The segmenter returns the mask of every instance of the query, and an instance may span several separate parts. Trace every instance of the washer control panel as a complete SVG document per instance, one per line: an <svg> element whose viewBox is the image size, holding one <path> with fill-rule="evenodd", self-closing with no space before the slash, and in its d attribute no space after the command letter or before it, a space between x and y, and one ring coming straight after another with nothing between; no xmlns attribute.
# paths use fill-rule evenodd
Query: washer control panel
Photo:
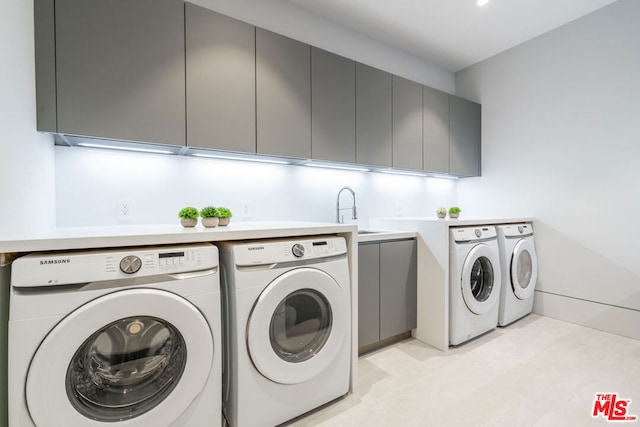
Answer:
<svg viewBox="0 0 640 427"><path fill-rule="evenodd" d="M329 236L325 237L312 238L297 240L268 240L236 245L234 249L235 262L237 266L263 265L326 258L337 256L346 255L347 251L345 238Z"/></svg>
<svg viewBox="0 0 640 427"><path fill-rule="evenodd" d="M496 238L497 234L495 227L491 226L477 226L475 227L469 227L451 228L451 235L454 241L458 243L471 242L475 241L492 239Z"/></svg>
<svg viewBox="0 0 640 427"><path fill-rule="evenodd" d="M12 266L12 287L41 287L124 279L135 277L192 272L216 268L218 264L218 249L210 244L192 244L190 245L125 248L118 250L99 250L80 252L38 253L30 254L15 260Z"/></svg>
<svg viewBox="0 0 640 427"><path fill-rule="evenodd" d="M500 228L503 234L506 238L517 238L529 236L532 236L533 234L532 224L527 223L525 224L518 224L501 226Z"/></svg>

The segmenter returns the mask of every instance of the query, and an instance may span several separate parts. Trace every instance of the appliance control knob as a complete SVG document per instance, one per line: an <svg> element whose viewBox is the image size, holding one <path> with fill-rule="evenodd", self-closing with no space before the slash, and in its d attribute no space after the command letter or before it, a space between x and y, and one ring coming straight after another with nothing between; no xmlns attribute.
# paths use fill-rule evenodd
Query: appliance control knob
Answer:
<svg viewBox="0 0 640 427"><path fill-rule="evenodd" d="M142 265L142 261L138 256L130 255L123 258L120 262L120 269L123 273L128 274L133 274L139 271Z"/></svg>
<svg viewBox="0 0 640 427"><path fill-rule="evenodd" d="M297 243L292 246L292 252L295 257L299 258L303 256L304 256L305 252L304 246L301 244Z"/></svg>
<svg viewBox="0 0 640 427"><path fill-rule="evenodd" d="M521 235L524 231L524 230L523 226L518 226L518 230Z"/></svg>
<svg viewBox="0 0 640 427"><path fill-rule="evenodd" d="M480 238L482 234L482 231L479 229L475 229L475 233L476 237Z"/></svg>

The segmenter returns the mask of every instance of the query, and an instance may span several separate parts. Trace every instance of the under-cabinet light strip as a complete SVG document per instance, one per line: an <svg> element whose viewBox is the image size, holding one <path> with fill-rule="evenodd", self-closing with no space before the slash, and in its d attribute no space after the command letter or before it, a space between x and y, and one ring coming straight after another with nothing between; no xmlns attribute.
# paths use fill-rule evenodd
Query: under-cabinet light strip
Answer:
<svg viewBox="0 0 640 427"><path fill-rule="evenodd" d="M227 160L246 161L261 163L280 164L290 164L290 162L282 160L267 159L246 157L238 157L221 155L207 154L196 153L192 156L198 157L211 158Z"/></svg>
<svg viewBox="0 0 640 427"><path fill-rule="evenodd" d="M143 152L147 153L164 154L175 154L171 151L145 148L141 148L118 146L104 144L84 143L79 143L76 145L84 147L91 148L109 149L126 151Z"/></svg>
<svg viewBox="0 0 640 427"><path fill-rule="evenodd" d="M348 166L319 163L310 162L308 163L304 163L305 166L330 169L346 170L353 171L367 172L371 169L361 167L353 166Z"/></svg>
<svg viewBox="0 0 640 427"><path fill-rule="evenodd" d="M382 169L384 170L379 170L379 172L396 175L412 176L421 177L427 177L428 175L427 173L419 172L415 172L398 170L386 169Z"/></svg>

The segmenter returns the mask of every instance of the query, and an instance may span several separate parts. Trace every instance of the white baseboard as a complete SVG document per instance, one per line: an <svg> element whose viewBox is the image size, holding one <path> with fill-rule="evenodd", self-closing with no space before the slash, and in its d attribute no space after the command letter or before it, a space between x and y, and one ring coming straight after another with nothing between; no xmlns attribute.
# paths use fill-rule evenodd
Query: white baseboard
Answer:
<svg viewBox="0 0 640 427"><path fill-rule="evenodd" d="M534 301L533 312L545 316L592 328L627 337L640 340L640 311L608 305L580 299L538 291L536 291Z"/></svg>

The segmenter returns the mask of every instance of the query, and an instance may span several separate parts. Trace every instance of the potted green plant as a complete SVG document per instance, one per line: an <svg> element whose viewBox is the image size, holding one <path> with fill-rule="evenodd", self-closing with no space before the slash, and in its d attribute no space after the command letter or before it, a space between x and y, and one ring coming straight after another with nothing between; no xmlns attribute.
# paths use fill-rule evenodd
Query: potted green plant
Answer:
<svg viewBox="0 0 640 427"><path fill-rule="evenodd" d="M439 219L440 218L445 218L447 214L447 209L444 207L440 207L436 209L436 213Z"/></svg>
<svg viewBox="0 0 640 427"><path fill-rule="evenodd" d="M450 207L448 213L449 211L449 217L453 219L458 218L461 211L462 210L458 207L454 206L455 207Z"/></svg>
<svg viewBox="0 0 640 427"><path fill-rule="evenodd" d="M182 227L195 227L197 224L197 219L199 215L198 210L194 207L185 207L179 211L178 215L181 221Z"/></svg>
<svg viewBox="0 0 640 427"><path fill-rule="evenodd" d="M219 223L218 213L219 215L218 209L212 206L208 206L201 209L200 214L202 218L202 223L204 227L211 228L216 227Z"/></svg>
<svg viewBox="0 0 640 427"><path fill-rule="evenodd" d="M228 225L232 216L232 212L227 208L223 207L219 207L218 209L217 207L217 212L219 220L219 224L220 226L224 226Z"/></svg>

